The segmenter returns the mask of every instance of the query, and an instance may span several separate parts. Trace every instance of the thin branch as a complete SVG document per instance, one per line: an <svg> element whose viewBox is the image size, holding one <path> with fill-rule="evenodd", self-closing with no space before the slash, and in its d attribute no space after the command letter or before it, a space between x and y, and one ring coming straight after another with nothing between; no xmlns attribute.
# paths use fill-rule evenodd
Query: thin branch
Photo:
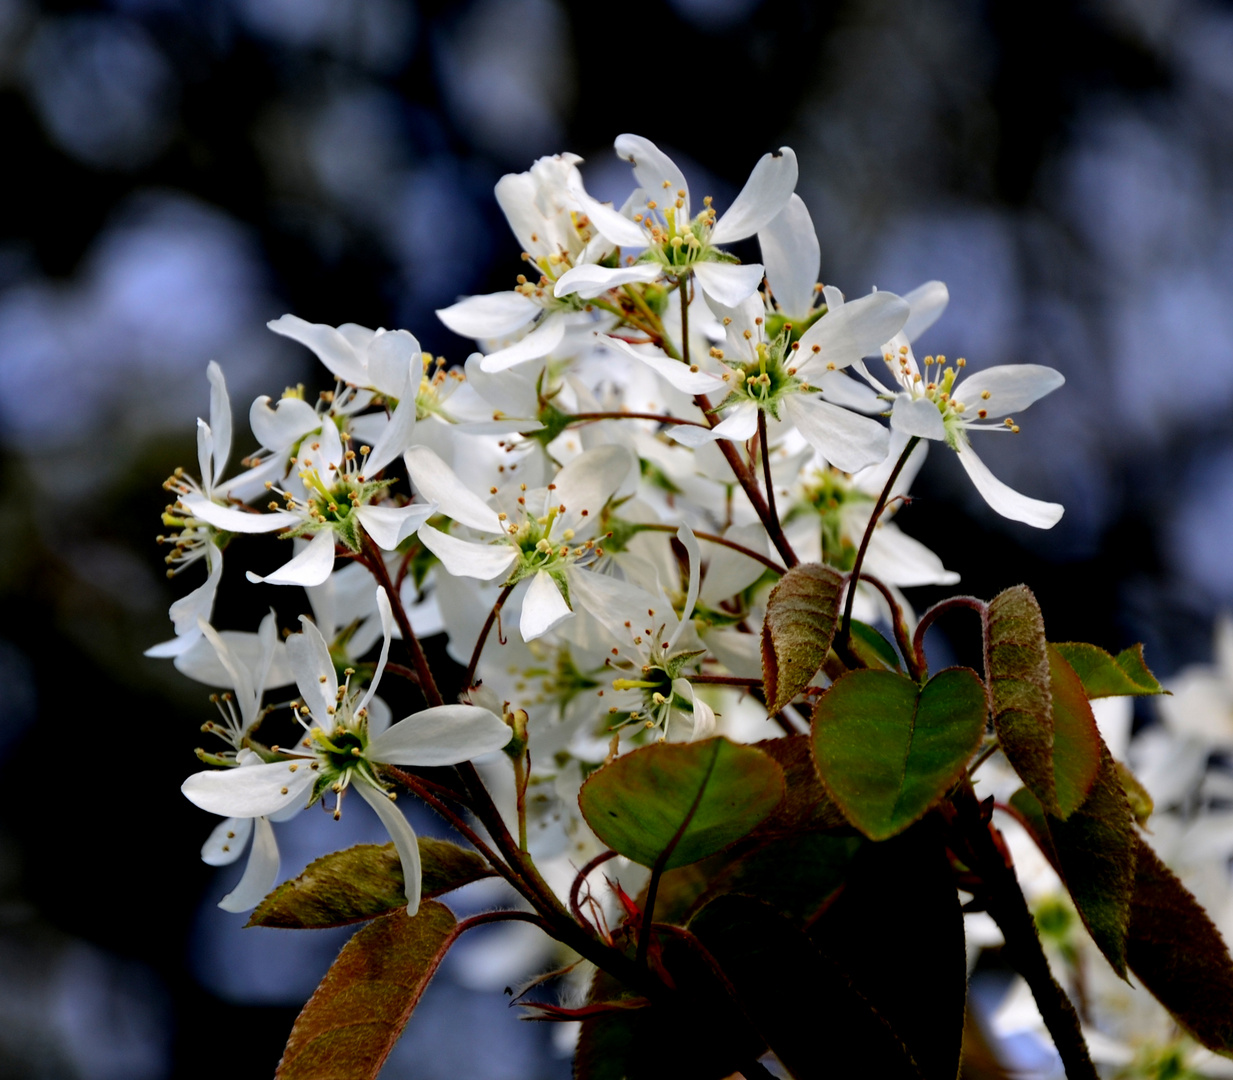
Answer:
<svg viewBox="0 0 1233 1080"><path fill-rule="evenodd" d="M842 655L846 649L850 631L851 618L855 597L856 586L860 579L860 571L874 530L886 506L893 486L920 439L916 436L912 436L907 443L878 498L861 541L849 579L848 591L841 626L836 638L836 651Z"/></svg>
<svg viewBox="0 0 1233 1080"><path fill-rule="evenodd" d="M488 636L494 623L513 589L515 585L509 585L503 589L490 612L481 630L473 651L466 671L463 685L465 689L471 689L480 658Z"/></svg>
<svg viewBox="0 0 1233 1080"><path fill-rule="evenodd" d="M775 499L771 468L766 416L765 411L758 409L758 432L764 479L765 493L769 512L773 519L778 521L778 516Z"/></svg>
<svg viewBox="0 0 1233 1080"><path fill-rule="evenodd" d="M567 426L577 423L587 423L605 420L638 419L655 421L665 425L696 426L708 429L708 424L698 421L688 420L669 415L644 412L614 411L570 414Z"/></svg>
<svg viewBox="0 0 1233 1080"><path fill-rule="evenodd" d="M879 591L888 605L891 613L891 618L896 640L912 678L918 681L924 678L927 671L922 658L918 656L910 639L907 623L903 610L889 587L879 579L868 574L864 574L861 579Z"/></svg>
<svg viewBox="0 0 1233 1080"><path fill-rule="evenodd" d="M948 598L929 608L922 616L917 626L913 639L912 649L919 664L923 667L925 663L924 640L926 632L940 615L951 609L967 609L975 611L982 618L982 629L987 621L988 606L986 602L972 596L957 596Z"/></svg>
<svg viewBox="0 0 1233 1080"><path fill-rule="evenodd" d="M764 686L763 679L713 674L698 674L687 676L689 682L697 684L707 684L733 686L751 690L762 690Z"/></svg>
<svg viewBox="0 0 1233 1080"><path fill-rule="evenodd" d="M578 872L571 887L570 898L570 909L579 923L583 925L589 925L582 912L579 901L579 895L582 885L591 872L618 854L615 850L608 850L596 856L586 863L582 869Z"/></svg>

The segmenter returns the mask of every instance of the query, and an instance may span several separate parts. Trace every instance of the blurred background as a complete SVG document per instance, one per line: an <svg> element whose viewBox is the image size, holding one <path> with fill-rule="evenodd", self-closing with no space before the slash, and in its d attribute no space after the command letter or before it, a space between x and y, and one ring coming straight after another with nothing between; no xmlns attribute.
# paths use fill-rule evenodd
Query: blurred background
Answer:
<svg viewBox="0 0 1233 1080"><path fill-rule="evenodd" d="M790 143L801 159L800 187L823 242L822 278L853 295L944 279L953 301L921 350L965 357L975 366L1032 361L1060 368L1068 385L1023 416L1019 437L983 440L979 453L1014 488L1066 504L1063 522L1046 534L999 519L982 503L949 454L934 453L899 524L939 552L980 597L1025 580L1037 592L1054 640L1086 639L1116 650L1141 640L1158 675L1210 657L1212 619L1233 597L1233 6L1208 0L1092 0L1088 2L645 0L635 8L538 0L126 0L89 4L0 0L0 131L6 150L0 220L0 591L6 615L0 633L0 1076L92 1080L270 1076L296 1013L345 937L248 930L213 906L239 871L216 873L196 857L212 823L179 796L198 725L211 715L204 690L141 651L170 635L166 606L198 581L165 581L158 546L163 480L177 464L195 470L194 418L208 412L207 360L223 365L236 411L237 455L249 449L244 416L252 397L312 377L308 353L266 331L265 321L290 311L311 321L409 328L427 348L460 362L469 350L432 313L463 294L510 288L519 253L491 194L496 179L546 153L578 152L592 193L621 200L631 183L610 142L626 129L654 138L722 208L763 151ZM438 980L383 1076L566 1077L544 1027L520 1023L465 956ZM270 597L223 593L217 623L252 630ZM332 830L283 843L284 873L341 842ZM382 839L358 813L344 842Z"/></svg>

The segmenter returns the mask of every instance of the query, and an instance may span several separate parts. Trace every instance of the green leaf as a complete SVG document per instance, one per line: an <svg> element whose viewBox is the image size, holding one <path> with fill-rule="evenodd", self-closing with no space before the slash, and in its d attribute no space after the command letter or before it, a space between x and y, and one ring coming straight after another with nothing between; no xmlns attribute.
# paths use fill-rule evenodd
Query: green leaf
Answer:
<svg viewBox="0 0 1233 1080"><path fill-rule="evenodd" d="M772 758L754 747L735 744L722 736L695 743L657 743L631 752L592 773L580 789L579 802L584 818L604 844L644 866L671 869L705 858L749 833L773 811L784 797L784 772Z"/></svg>
<svg viewBox="0 0 1233 1080"><path fill-rule="evenodd" d="M887 1080L920 1080L925 1077L890 1025L853 986L848 977L803 934L763 902L746 896L724 895L704 906L688 927L718 963L744 1011L783 1064L797 1080L843 1076L867 1076ZM953 1080L958 1066L958 1046L949 1079ZM957 1015L961 1030L963 1010L961 998Z"/></svg>
<svg viewBox="0 0 1233 1080"><path fill-rule="evenodd" d="M374 1080L454 938L457 924L450 910L436 901L427 901L413 919L400 910L383 916L362 927L347 943L296 1020L275 1076L280 1080Z"/></svg>
<svg viewBox="0 0 1233 1080"><path fill-rule="evenodd" d="M1233 1053L1233 961L1220 934L1198 902L1140 838L1136 837L1137 856L1127 949L1128 961L1135 975L1187 1031L1210 1050L1225 1054Z"/></svg>
<svg viewBox="0 0 1233 1080"><path fill-rule="evenodd" d="M990 601L987 619L987 667L994 726L1001 748L1012 766L1049 813L1058 813L1053 760L1053 720L1050 673L1043 620L1037 601L1025 585L1009 588Z"/></svg>
<svg viewBox="0 0 1233 1080"><path fill-rule="evenodd" d="M1094 645L1083 643L1060 643L1055 646L1079 676L1089 699L1127 695L1134 696L1163 694L1167 693L1144 663L1141 644L1135 645L1114 656Z"/></svg>
<svg viewBox="0 0 1233 1080"><path fill-rule="evenodd" d="M1126 956L1125 949L1135 871L1135 856L1138 840L1129 806L1113 759L1103 745L1100 770L1088 798L1068 819L1049 816L1049 827L1060 863L1060 870L1078 910L1094 941L1120 976L1125 977Z"/></svg>
<svg viewBox="0 0 1233 1080"><path fill-rule="evenodd" d="M894 646L875 628L857 620L852 620L850 624L849 648L866 666L874 668L883 667L896 671L900 670L900 660Z"/></svg>
<svg viewBox="0 0 1233 1080"><path fill-rule="evenodd" d="M922 1075L933 1080L956 1080L961 1052L967 983L963 914L945 844L934 820L926 820L890 841L864 845L849 872L844 888L808 932L813 943L849 978L854 989L882 1016L909 1050ZM857 1069L843 1075L875 1078L880 1073Z"/></svg>
<svg viewBox="0 0 1233 1080"><path fill-rule="evenodd" d="M814 760L821 780L850 822L872 840L886 840L914 823L955 784L984 733L987 702L983 684L971 669L953 668L938 673L923 687L898 673L880 670L855 670L840 677L819 699L813 717Z"/></svg>
<svg viewBox="0 0 1233 1080"><path fill-rule="evenodd" d="M821 668L826 659L835 633L844 581L843 575L828 567L813 563L799 565L787 571L770 594L762 634L763 674L769 710L774 715L805 688Z"/></svg>
<svg viewBox="0 0 1233 1080"><path fill-rule="evenodd" d="M332 927L372 918L406 905L402 865L392 842L384 845L364 844L326 855L312 862L301 875L278 886L258 905L246 925L310 929ZM495 873L480 855L449 842L426 837L417 838L422 866L422 899L429 899Z"/></svg>
<svg viewBox="0 0 1233 1080"><path fill-rule="evenodd" d="M1055 787L1059 810L1058 816L1065 819L1083 804L1094 784L1100 769L1103 744L1082 681L1057 648L1049 644L1048 653L1054 734L1053 756Z"/></svg>

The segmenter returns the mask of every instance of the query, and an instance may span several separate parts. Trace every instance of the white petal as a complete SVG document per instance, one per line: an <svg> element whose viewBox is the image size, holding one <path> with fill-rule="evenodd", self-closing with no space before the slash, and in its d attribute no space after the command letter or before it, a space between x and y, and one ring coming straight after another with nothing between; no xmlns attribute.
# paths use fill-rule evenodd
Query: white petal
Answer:
<svg viewBox="0 0 1233 1080"><path fill-rule="evenodd" d="M425 502L437 504L439 512L455 521L484 532L500 534L504 531L496 511L470 489L436 453L424 446L413 446L406 451L404 457L414 489Z"/></svg>
<svg viewBox="0 0 1233 1080"><path fill-rule="evenodd" d="M523 249L533 255L548 254L545 235L545 216L537 205L537 197L541 186L529 172L504 174L495 185L494 193L511 229Z"/></svg>
<svg viewBox="0 0 1233 1080"><path fill-rule="evenodd" d="M579 187L573 187L570 194L576 201L580 210L587 216L598 233L611 243L627 248L640 248L648 245L647 232L638 224L609 205L599 202Z"/></svg>
<svg viewBox="0 0 1233 1080"><path fill-rule="evenodd" d="M541 570L533 576L523 600L519 629L524 641L530 641L543 635L574 615L551 575Z"/></svg>
<svg viewBox="0 0 1233 1080"><path fill-rule="evenodd" d="M539 411L538 398L534 382L521 371L507 370L500 373L487 373L482 366L482 353L472 353L465 363L466 386L470 386L488 404L513 417L535 417Z"/></svg>
<svg viewBox="0 0 1233 1080"><path fill-rule="evenodd" d="M402 399L389 419L364 463L364 475L370 480L411 445L417 416L417 404L413 394L408 393Z"/></svg>
<svg viewBox="0 0 1233 1080"><path fill-rule="evenodd" d="M949 293L946 285L940 281L935 280L924 283L902 297L910 305L911 313L902 331L909 341L914 341L938 319L944 311L949 301Z"/></svg>
<svg viewBox="0 0 1233 1080"><path fill-rule="evenodd" d="M888 404L872 387L851 377L841 370L826 372L812 383L822 391L824 397L831 403L869 415L879 415L887 410Z"/></svg>
<svg viewBox="0 0 1233 1080"><path fill-rule="evenodd" d="M322 421L311 405L299 398L282 398L272 407L270 397L262 395L254 401L249 414L250 427L261 446L274 451L287 450L307 434L321 426Z"/></svg>
<svg viewBox="0 0 1233 1080"><path fill-rule="evenodd" d="M664 270L656 263L638 263L631 266L609 268L592 264L585 264L574 267L560 277L554 287L554 296L561 297L575 294L585 299L592 299L619 285L638 282L646 283L656 280Z"/></svg>
<svg viewBox="0 0 1233 1080"><path fill-rule="evenodd" d="M260 695L260 688L254 686L252 677L245 667L231 652L230 648L214 628L203 619L199 625L202 634L214 649L218 659L228 677L228 684L236 693L237 698L242 702L251 702L254 697Z"/></svg>
<svg viewBox="0 0 1233 1080"><path fill-rule="evenodd" d="M776 217L786 206L797 182L798 168L796 156L791 148L782 146L777 154L767 153L758 161L741 191L731 206L716 223L711 234L711 242L715 244L728 244L752 235Z"/></svg>
<svg viewBox="0 0 1233 1080"><path fill-rule="evenodd" d="M1061 505L1032 499L1016 491L996 478L976 455L970 446L962 446L957 452L961 463L972 481L989 506L1002 516L1039 528L1051 528L1059 521L1065 510Z"/></svg>
<svg viewBox="0 0 1233 1080"><path fill-rule="evenodd" d="M268 328L279 334L290 338L310 348L333 374L340 380L362 386L367 384L367 372L351 344L336 328L323 324L312 324L294 315L288 314L267 323Z"/></svg>
<svg viewBox="0 0 1233 1080"><path fill-rule="evenodd" d="M416 503L403 507L377 507L365 505L356 510L356 515L367 533L381 550L392 551L407 538L415 533L419 526L438 510L434 503Z"/></svg>
<svg viewBox="0 0 1233 1080"><path fill-rule="evenodd" d="M230 817L221 822L211 833L203 845L201 851L201 860L211 866L229 865L241 856L251 833L254 819Z"/></svg>
<svg viewBox="0 0 1233 1080"><path fill-rule="evenodd" d="M223 373L216 361L210 361L207 367L207 376L211 386L210 407L210 421L209 426L213 436L213 475L209 478L203 473L201 477L203 483L218 484L225 469L230 451L232 439L232 419L229 398Z"/></svg>
<svg viewBox="0 0 1233 1080"><path fill-rule="evenodd" d="M881 347L898 333L910 314L909 305L901 298L889 292L880 291L837 306L828 306L828 312L814 323L802 336L797 356L803 359L796 365L802 377L818 375L830 364L842 368L870 354L880 353Z"/></svg>
<svg viewBox="0 0 1233 1080"><path fill-rule="evenodd" d="M357 713L366 708L374 696L387 663L393 629L393 618L391 602L384 587L378 586L376 593L376 603L382 627L383 641L381 652L371 682L356 707Z"/></svg>
<svg viewBox="0 0 1233 1080"><path fill-rule="evenodd" d="M961 579L957 573L947 570L938 555L918 541L904 533L893 523L885 522L872 533L868 549L867 566L872 574L890 585L902 587L956 584Z"/></svg>
<svg viewBox="0 0 1233 1080"><path fill-rule="evenodd" d="M803 437L833 465L845 472L855 472L862 468L882 461L888 452L889 436L886 428L878 422L808 395L794 394L784 399L783 406L785 415L797 428Z"/></svg>
<svg viewBox="0 0 1233 1080"><path fill-rule="evenodd" d="M761 264L738 264L714 262L699 262L693 266L693 271L702 290L709 296L729 307L735 307L757 290L762 280L764 269Z"/></svg>
<svg viewBox="0 0 1233 1080"><path fill-rule="evenodd" d="M725 546L715 545L709 547L710 559L700 592L703 603L712 608L746 588L760 577L765 569L764 564ZM730 527L724 534L725 538L763 555L768 554L768 539L764 528L760 522Z"/></svg>
<svg viewBox="0 0 1233 1080"><path fill-rule="evenodd" d="M395 330L377 334L367 349L367 369L368 381L366 385L386 395L399 399L417 389L422 369L422 352L419 342L408 330Z"/></svg>
<svg viewBox="0 0 1233 1080"><path fill-rule="evenodd" d="M255 513L233 507L219 505L201 496L189 494L181 497L179 501L189 515L225 531L235 533L257 534L269 532L299 524L302 520L298 515L284 511L264 513Z"/></svg>
<svg viewBox="0 0 1233 1080"><path fill-rule="evenodd" d="M724 435L715 428L685 424L677 424L667 428L666 433L669 437L684 446L695 448L715 441Z"/></svg>
<svg viewBox="0 0 1233 1080"><path fill-rule="evenodd" d="M644 353L637 350L629 343L619 338L599 334L599 340L605 345L616 349L636 359L650 367L677 389L691 395L711 393L726 389L726 384L717 376L704 371L691 372L688 366L679 361L671 359L658 350L651 353Z"/></svg>
<svg viewBox="0 0 1233 1080"><path fill-rule="evenodd" d="M481 365L486 372L498 372L525 362L547 356L559 345L565 334L566 325L563 316L554 313L548 315L528 334L510 346L485 355Z"/></svg>
<svg viewBox="0 0 1233 1080"><path fill-rule="evenodd" d="M908 435L926 439L943 440L946 434L944 424L936 403L926 398L913 399L901 394L896 399L892 407L891 424L894 429Z"/></svg>
<svg viewBox="0 0 1233 1080"><path fill-rule="evenodd" d="M382 822L394 843L401 861L405 885L405 892L408 899L407 914L412 917L417 913L421 895L421 864L416 834L401 811L392 800L382 792L372 787L367 781L357 780L353 787L372 808Z"/></svg>
<svg viewBox="0 0 1233 1080"><path fill-rule="evenodd" d="M697 697L692 685L685 678L679 678L673 681L672 687L674 694L679 695L692 703L693 707L690 741L695 741L706 738L714 733L716 726L715 715L711 707Z"/></svg>
<svg viewBox="0 0 1233 1080"><path fill-rule="evenodd" d="M251 571L245 572L248 580L255 583L261 582L278 585L316 586L327 580L333 568L335 543L333 530L326 528L316 534L306 548L276 571L264 577L257 575Z"/></svg>
<svg viewBox="0 0 1233 1080"><path fill-rule="evenodd" d="M677 539L685 548L688 559L688 590L680 621L669 638L667 651L671 651L684 629L689 623L699 594L701 569L701 550L695 535L687 524L681 524L676 535Z"/></svg>
<svg viewBox="0 0 1233 1080"><path fill-rule="evenodd" d="M364 755L369 761L394 765L441 766L456 764L502 748L510 739L513 731L493 712L476 706L453 704L439 706L413 713L370 740Z"/></svg>
<svg viewBox="0 0 1233 1080"><path fill-rule="evenodd" d="M802 318L811 310L820 266L820 248L813 223L805 205L798 195L793 194L782 211L757 233L768 280L775 299L783 313L792 318Z"/></svg>
<svg viewBox="0 0 1233 1080"><path fill-rule="evenodd" d="M1065 380L1061 373L1047 366L1030 364L997 366L976 372L961 381L953 389L952 400L963 403L969 408L965 418L972 419L976 408L987 409L989 417L999 417L1023 410L1040 398L1063 385ZM987 392L989 397L982 396Z"/></svg>
<svg viewBox="0 0 1233 1080"><path fill-rule="evenodd" d="M724 419L713 430L716 435L733 441L742 442L752 438L758 429L758 407L753 401L743 401L728 412Z"/></svg>
<svg viewBox="0 0 1233 1080"><path fill-rule="evenodd" d="M436 314L447 327L460 336L481 340L503 337L516 331L534 319L541 309L535 302L517 291L506 292L468 297L446 308L437 310Z"/></svg>
<svg viewBox="0 0 1233 1080"><path fill-rule="evenodd" d="M685 220L689 220L689 193L685 177L677 165L649 139L629 133L618 136L614 143L614 147L619 157L631 163L639 186L648 192L650 198L658 201L663 205L678 197L684 198L684 207L680 212Z"/></svg>
<svg viewBox="0 0 1233 1080"><path fill-rule="evenodd" d="M637 462L629 449L618 445L603 445L585 451L564 466L554 478L555 489L551 494L554 502L566 508L559 522L562 530L570 529L580 536L590 532L599 524L600 511L621 486ZM553 536L562 535L554 529Z"/></svg>
<svg viewBox="0 0 1233 1080"><path fill-rule="evenodd" d="M207 552L209 573L205 582L188 594L172 603L169 612L177 637L170 641L161 643L145 651L144 655L158 658L178 656L190 649L200 639L199 618L209 621L223 568L223 557L221 551L211 542Z"/></svg>
<svg viewBox="0 0 1233 1080"><path fill-rule="evenodd" d="M224 897L218 905L221 909L231 912L243 912L256 906L273 888L278 876L279 866L279 852L272 827L266 817L257 817L255 821L255 828L252 846L245 871L235 889Z"/></svg>
<svg viewBox="0 0 1233 1080"><path fill-rule="evenodd" d="M316 775L308 766L309 762L302 760L298 762L281 762L198 772L187 778L181 788L182 793L198 807L221 816L248 817L264 816L285 808L300 800L311 786Z"/></svg>
<svg viewBox="0 0 1233 1080"><path fill-rule="evenodd" d="M300 616L301 633L289 635L286 644L288 656L300 695L311 714L322 728L330 726L328 711L336 705L338 687L336 670L327 643L317 626L306 616Z"/></svg>
<svg viewBox="0 0 1233 1080"><path fill-rule="evenodd" d="M463 540L442 532L428 525L421 525L418 534L420 542L440 560L447 573L457 577L469 577L486 581L506 574L518 559L518 552L512 545L502 543L494 544Z"/></svg>

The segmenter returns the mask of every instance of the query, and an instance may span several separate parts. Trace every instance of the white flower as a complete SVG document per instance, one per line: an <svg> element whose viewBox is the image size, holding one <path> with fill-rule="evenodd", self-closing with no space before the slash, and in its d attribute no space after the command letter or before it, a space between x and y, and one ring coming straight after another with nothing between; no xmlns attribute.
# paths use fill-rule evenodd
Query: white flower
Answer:
<svg viewBox="0 0 1233 1080"><path fill-rule="evenodd" d="M392 805L393 794L379 772L381 765L439 766L456 764L501 748L510 739L511 729L491 711L468 705L442 705L415 713L379 732L367 710L387 662L393 622L388 596L378 588L377 601L384 629L384 644L371 684L361 693L339 683L326 641L309 619L301 617L303 632L290 638L287 645L302 700L296 714L306 733L301 743L276 761L192 774L180 789L195 805L214 813L236 818L260 818L320 800L330 791L340 798L351 787L376 811L395 843L403 867L409 915L419 910L420 868L417 839L405 816Z"/></svg>
<svg viewBox="0 0 1233 1080"><path fill-rule="evenodd" d="M681 169L649 139L625 133L614 142L618 156L632 163L645 209L630 218L588 195L579 185L572 194L598 232L620 246L645 249L637 264L616 268L590 267L563 275L554 288L557 296L580 291L594 297L605 289L632 281L649 281L662 274L681 281L691 273L707 296L731 308L755 292L763 276L762 264L741 264L717 247L751 236L781 212L795 187L798 169L795 154L788 146L761 158L727 213L717 217L708 197L701 212L691 217L690 192Z"/></svg>
<svg viewBox="0 0 1233 1080"><path fill-rule="evenodd" d="M522 602L520 631L525 641L537 638L572 616L571 594L584 565L597 557L597 545L593 537L600 523L602 510L633 467L633 456L622 446L601 446L585 451L562 468L544 490L520 489L517 495L494 492L503 509L496 510L466 487L465 483L429 449L415 446L405 456L415 490L438 506L441 514L490 538L472 541L423 524L418 533L420 542L437 557L448 574L488 581L500 577L507 586L530 580Z"/></svg>
<svg viewBox="0 0 1233 1080"><path fill-rule="evenodd" d="M1050 528L1059 521L1065 509L1058 504L1032 499L1019 493L992 475L970 446L968 432L975 429L1018 433L1019 428L1009 414L1020 412L1035 401L1063 385L1064 377L1053 368L1029 364L996 366L960 379L966 360L958 359L954 366L946 366L944 357L926 356L923 369L914 356L909 337L933 321L945 305L945 287L932 281L906 297L914 312L906 327L883 347L883 360L898 392L891 393L879 380L865 372L871 383L892 400L891 426L905 435L946 442L956 453L962 466L986 502L1000 515L1039 528ZM828 306L843 299L827 290Z"/></svg>

